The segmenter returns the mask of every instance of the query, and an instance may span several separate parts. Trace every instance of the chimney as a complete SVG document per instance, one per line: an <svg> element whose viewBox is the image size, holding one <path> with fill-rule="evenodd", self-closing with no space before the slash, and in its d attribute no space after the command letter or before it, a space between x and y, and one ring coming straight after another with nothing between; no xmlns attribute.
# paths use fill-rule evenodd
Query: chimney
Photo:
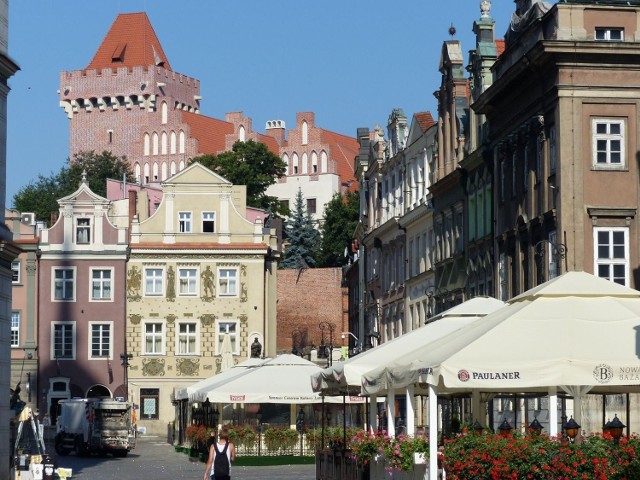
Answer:
<svg viewBox="0 0 640 480"><path fill-rule="evenodd" d="M285 130L286 128L284 120L271 120L266 122L265 130L266 135L276 139L276 140L281 147L284 144L285 138Z"/></svg>

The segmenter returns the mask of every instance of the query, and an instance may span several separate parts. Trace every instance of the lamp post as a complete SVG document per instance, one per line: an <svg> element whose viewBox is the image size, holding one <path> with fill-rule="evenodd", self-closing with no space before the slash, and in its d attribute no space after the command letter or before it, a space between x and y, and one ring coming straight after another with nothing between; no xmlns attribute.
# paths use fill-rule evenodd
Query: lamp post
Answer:
<svg viewBox="0 0 640 480"><path fill-rule="evenodd" d="M613 438L616 444L618 443L622 435L625 426L618 418L616 413L613 420L609 422L604 426L607 427L608 432Z"/></svg>
<svg viewBox="0 0 640 480"><path fill-rule="evenodd" d="M476 419L473 424L471 428L472 428L474 434L477 435L481 435L484 429L477 419Z"/></svg>
<svg viewBox="0 0 640 480"><path fill-rule="evenodd" d="M571 443L574 443L577 436L581 427L573 418L572 415L567 423L566 422L565 428L566 434L569 439Z"/></svg>
<svg viewBox="0 0 640 480"><path fill-rule="evenodd" d="M342 340L344 340L347 335L349 335L354 338L355 344L354 342L354 347L352 350L354 355L355 355L360 352L360 345L359 340L357 336L351 332L342 332L341 335Z"/></svg>
<svg viewBox="0 0 640 480"><path fill-rule="evenodd" d="M130 360L132 360L133 356L131 353L120 353L121 364L124 369L124 375L125 397L125 401L128 401L128 369L130 365Z"/></svg>
<svg viewBox="0 0 640 480"><path fill-rule="evenodd" d="M512 432L513 428L507 420L506 418L505 418L498 428L499 431L501 436L506 437Z"/></svg>
<svg viewBox="0 0 640 480"><path fill-rule="evenodd" d="M332 365L332 361L333 341L335 329L335 324L325 321L319 322L319 327L321 331L321 339L320 352L327 360L327 365L330 366ZM328 335L329 343L325 343L325 330L328 331Z"/></svg>
<svg viewBox="0 0 640 480"><path fill-rule="evenodd" d="M305 414L302 406L300 406L296 420L296 429L300 435L300 455L303 456L303 442L304 430Z"/></svg>
<svg viewBox="0 0 640 480"><path fill-rule="evenodd" d="M537 417L535 417L528 427L530 432L535 436L539 436L543 428L542 424L538 421Z"/></svg>
<svg viewBox="0 0 640 480"><path fill-rule="evenodd" d="M429 299L428 306L427 319L431 317L440 313L438 306L440 301L442 297L446 296L449 292L446 288L438 287L432 285L426 288L425 293Z"/></svg>

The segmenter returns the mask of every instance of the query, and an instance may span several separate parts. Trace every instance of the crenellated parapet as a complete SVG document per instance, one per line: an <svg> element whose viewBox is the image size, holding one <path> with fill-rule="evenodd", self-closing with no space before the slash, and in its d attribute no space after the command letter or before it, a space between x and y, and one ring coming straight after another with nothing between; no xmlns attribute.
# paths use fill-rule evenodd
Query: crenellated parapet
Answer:
<svg viewBox="0 0 640 480"><path fill-rule="evenodd" d="M94 110L104 111L108 109L116 110L120 108L129 109L137 108L155 111L159 98L168 97L172 99L173 108L198 113L200 109L200 84L199 80L159 67L148 67L138 66L131 69L125 67L114 70L110 68L100 70L84 70L66 71L61 73L59 94L61 107L64 108L69 118L75 113L82 111L90 112Z"/></svg>

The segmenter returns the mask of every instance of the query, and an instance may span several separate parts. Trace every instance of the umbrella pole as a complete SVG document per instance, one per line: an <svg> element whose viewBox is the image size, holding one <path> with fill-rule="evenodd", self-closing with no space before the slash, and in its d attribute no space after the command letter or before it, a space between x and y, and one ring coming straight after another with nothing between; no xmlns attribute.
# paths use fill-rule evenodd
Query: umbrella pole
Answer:
<svg viewBox="0 0 640 480"><path fill-rule="evenodd" d="M321 444L321 448L324 449L325 447L325 419L326 415L325 408L325 398L323 394L322 399L322 414L321 419L322 423Z"/></svg>
<svg viewBox="0 0 640 480"><path fill-rule="evenodd" d="M343 449L346 449L346 397L343 393Z"/></svg>

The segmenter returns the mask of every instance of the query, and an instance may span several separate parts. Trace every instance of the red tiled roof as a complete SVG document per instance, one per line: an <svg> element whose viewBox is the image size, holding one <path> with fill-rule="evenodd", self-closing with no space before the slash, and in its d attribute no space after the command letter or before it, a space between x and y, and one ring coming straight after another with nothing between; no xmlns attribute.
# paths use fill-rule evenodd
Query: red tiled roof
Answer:
<svg viewBox="0 0 640 480"><path fill-rule="evenodd" d="M436 123L433 118L430 112L419 112L415 114L415 117L422 131L422 132L426 132L430 128Z"/></svg>
<svg viewBox="0 0 640 480"><path fill-rule="evenodd" d="M118 15L86 70L110 68L115 69L120 67L149 66L161 65L168 70L172 69L146 13L142 12Z"/></svg>
<svg viewBox="0 0 640 480"><path fill-rule="evenodd" d="M337 172L340 178L342 184L350 182L349 190L354 191L358 190L358 185L355 181L355 158L358 154L359 148L359 142L354 138L333 132L321 129L321 142L328 143L331 147L331 154L337 165Z"/></svg>
<svg viewBox="0 0 640 480"><path fill-rule="evenodd" d="M266 145L269 150L276 155L280 157L280 146L275 138L267 135L262 134L258 134L258 141Z"/></svg>
<svg viewBox="0 0 640 480"><path fill-rule="evenodd" d="M505 49L505 40L501 39L497 39L499 40L495 40L495 42L497 49L497 56L500 57L504 51Z"/></svg>
<svg viewBox="0 0 640 480"><path fill-rule="evenodd" d="M232 123L195 113L184 111L182 114L183 121L189 125L191 137L195 138L199 142L198 149L200 154L216 154L225 151L225 136L234 132L234 127Z"/></svg>

